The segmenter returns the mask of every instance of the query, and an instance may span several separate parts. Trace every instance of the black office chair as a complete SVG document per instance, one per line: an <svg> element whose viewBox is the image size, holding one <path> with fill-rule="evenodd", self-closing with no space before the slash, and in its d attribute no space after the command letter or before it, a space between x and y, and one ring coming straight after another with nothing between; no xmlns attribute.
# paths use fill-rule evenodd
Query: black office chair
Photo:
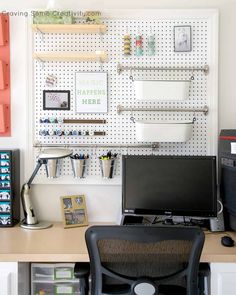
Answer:
<svg viewBox="0 0 236 295"><path fill-rule="evenodd" d="M191 227L184 227L166 226L162 227L156 226L144 226L95 226L88 228L85 235L90 259L91 277L91 295L111 295L109 294L136 295L194 295L198 295L198 270L200 257L204 241L204 234L199 228ZM87 280L89 272L88 266L86 266L86 271L82 270L83 276L82 287ZM77 263L77 274L79 274L80 263ZM87 294L87 287L85 287L84 294Z"/></svg>

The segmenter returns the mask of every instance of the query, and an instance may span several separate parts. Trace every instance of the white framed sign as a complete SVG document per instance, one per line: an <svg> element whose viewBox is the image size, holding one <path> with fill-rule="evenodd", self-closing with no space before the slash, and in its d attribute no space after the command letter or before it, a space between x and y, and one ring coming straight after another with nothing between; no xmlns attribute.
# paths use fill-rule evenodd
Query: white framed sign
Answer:
<svg viewBox="0 0 236 295"><path fill-rule="evenodd" d="M75 82L76 90L75 88L76 108L76 113L108 113L108 74L105 72L77 72L75 78Z"/></svg>

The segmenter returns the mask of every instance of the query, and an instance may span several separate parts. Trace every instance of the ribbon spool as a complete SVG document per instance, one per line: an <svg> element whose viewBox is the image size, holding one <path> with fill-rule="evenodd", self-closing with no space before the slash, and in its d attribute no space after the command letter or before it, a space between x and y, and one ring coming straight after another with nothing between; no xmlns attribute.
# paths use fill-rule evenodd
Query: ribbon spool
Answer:
<svg viewBox="0 0 236 295"><path fill-rule="evenodd" d="M142 35L138 34L137 36L136 34L135 41L135 52L136 56L143 56L143 39Z"/></svg>
<svg viewBox="0 0 236 295"><path fill-rule="evenodd" d="M127 56L131 55L131 38L129 34L126 34L123 38L123 53L126 57Z"/></svg>
<svg viewBox="0 0 236 295"><path fill-rule="evenodd" d="M148 47L148 56L154 56L155 54L155 35L151 33L148 37L147 43Z"/></svg>

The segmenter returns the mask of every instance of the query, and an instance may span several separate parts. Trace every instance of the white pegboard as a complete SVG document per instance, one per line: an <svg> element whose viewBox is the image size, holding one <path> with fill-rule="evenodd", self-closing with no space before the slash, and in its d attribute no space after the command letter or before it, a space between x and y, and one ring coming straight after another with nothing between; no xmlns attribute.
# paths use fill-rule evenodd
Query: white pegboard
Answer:
<svg viewBox="0 0 236 295"><path fill-rule="evenodd" d="M141 120L191 120L196 117L194 125L192 138L187 143L160 143L159 148L154 152L149 148L124 148L112 149L112 152L120 154L147 154L206 155L214 152L209 145L209 131L217 125L217 120L209 120L211 113L211 98L209 94L208 80L211 73L207 76L202 72L195 72L191 86L189 100L182 102L142 102L135 99L134 87L133 83L129 78L129 71L118 75L117 68L118 63L142 67L173 67L177 66L186 67L201 67L209 63L209 53L211 46L212 38L209 38L210 30L208 19L196 19L190 20L149 20L110 19L104 21L108 28L107 33L101 38L96 34L46 34L34 33L33 42L34 52L67 52L71 51L88 52L98 50L108 50L109 63L104 63L101 70L99 63L81 62L45 62L43 68L40 62L34 60L34 120L34 142L39 142L43 144L60 144L64 145L73 144L137 144L135 137L135 126L130 119L131 114L127 112L117 115L117 105L129 107L154 107L201 108L205 105L210 106L210 113L206 117L203 113L179 112L134 112L135 118ZM86 72L97 71L108 72L108 114L76 114L75 107L75 72ZM43 111L43 91L48 89L71 90L71 109L67 111ZM192 52L174 53L174 35L173 31L175 25L190 25L192 29ZM133 73L134 79L176 79L189 80L192 73L188 71L138 71ZM90 157L87 173L90 176L100 175L98 156L107 152L109 148L91 148L83 149L73 148L75 153L88 153ZM102 131L106 132L106 136L40 136L38 132L42 129L54 130L59 128L65 130L71 130ZM40 118L52 118L80 119L105 119L107 124L40 124ZM144 40L144 56L138 58L134 54L134 40L137 32L142 33ZM156 56L147 56L147 37L151 29L156 37ZM128 31L132 38L132 56L128 57L123 56L123 35ZM58 80L56 87L50 88L45 85L45 79L48 74L55 75ZM69 159L65 159L61 171L63 175L72 175L72 172ZM120 175L120 156L116 172L116 175ZM39 152L35 148L35 155ZM218 111L214 107L214 112Z"/></svg>

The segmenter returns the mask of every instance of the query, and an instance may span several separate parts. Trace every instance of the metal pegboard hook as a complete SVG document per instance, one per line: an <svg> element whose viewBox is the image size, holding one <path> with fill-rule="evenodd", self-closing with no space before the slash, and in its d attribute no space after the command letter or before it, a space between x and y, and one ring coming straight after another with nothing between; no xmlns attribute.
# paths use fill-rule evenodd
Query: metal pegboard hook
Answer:
<svg viewBox="0 0 236 295"><path fill-rule="evenodd" d="M99 57L99 67L102 72L103 69L103 62L101 57Z"/></svg>
<svg viewBox="0 0 236 295"><path fill-rule="evenodd" d="M100 41L103 42L104 41L103 34L101 27L99 29L99 33Z"/></svg>
<svg viewBox="0 0 236 295"><path fill-rule="evenodd" d="M130 69L130 74L129 79L132 80L133 83L134 79L132 73L132 69Z"/></svg>
<svg viewBox="0 0 236 295"><path fill-rule="evenodd" d="M41 62L40 63L41 69L43 70L45 66L44 63L46 62L39 57L37 57L37 61Z"/></svg>
<svg viewBox="0 0 236 295"><path fill-rule="evenodd" d="M191 82L192 81L195 79L194 76L194 70L192 70L192 74L190 78Z"/></svg>
<svg viewBox="0 0 236 295"><path fill-rule="evenodd" d="M136 122L135 118L133 114L133 110L131 110L131 115L130 119L134 124Z"/></svg>
<svg viewBox="0 0 236 295"><path fill-rule="evenodd" d="M45 33L43 32L37 27L36 29L39 34L40 32L40 38L43 43L44 41L44 37Z"/></svg>

